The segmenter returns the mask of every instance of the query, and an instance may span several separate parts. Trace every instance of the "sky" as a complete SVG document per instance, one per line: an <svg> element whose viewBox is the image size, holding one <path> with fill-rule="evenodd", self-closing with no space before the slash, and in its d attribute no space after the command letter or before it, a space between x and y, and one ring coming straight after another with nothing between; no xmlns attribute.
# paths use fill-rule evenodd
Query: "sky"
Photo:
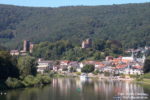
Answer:
<svg viewBox="0 0 150 100"><path fill-rule="evenodd" d="M26 6L41 7L54 7L65 6L69 6L84 5L90 6L97 5L106 5L119 4L134 3L141 3L150 2L150 0L0 0L0 4L9 4L13 5Z"/></svg>

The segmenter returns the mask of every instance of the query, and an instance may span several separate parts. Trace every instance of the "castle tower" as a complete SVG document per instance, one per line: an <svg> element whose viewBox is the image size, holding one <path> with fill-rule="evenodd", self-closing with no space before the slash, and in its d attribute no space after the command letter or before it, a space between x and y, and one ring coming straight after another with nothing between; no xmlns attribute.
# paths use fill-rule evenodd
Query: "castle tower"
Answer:
<svg viewBox="0 0 150 100"><path fill-rule="evenodd" d="M89 38L87 39L86 40L82 42L82 48L88 48L92 47L92 40Z"/></svg>
<svg viewBox="0 0 150 100"><path fill-rule="evenodd" d="M30 46L30 42L26 40L24 40L23 43L23 51L25 52L29 51Z"/></svg>
<svg viewBox="0 0 150 100"><path fill-rule="evenodd" d="M92 45L92 41L89 37L87 40L86 38L86 42L88 45L88 47L91 47Z"/></svg>
<svg viewBox="0 0 150 100"><path fill-rule="evenodd" d="M31 54L33 51L34 44L30 43L30 50L29 50Z"/></svg>

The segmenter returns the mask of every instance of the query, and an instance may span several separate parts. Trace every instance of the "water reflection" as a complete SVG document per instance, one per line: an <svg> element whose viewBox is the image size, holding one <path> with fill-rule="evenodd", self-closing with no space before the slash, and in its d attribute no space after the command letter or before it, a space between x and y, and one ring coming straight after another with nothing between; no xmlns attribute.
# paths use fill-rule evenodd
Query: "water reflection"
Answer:
<svg viewBox="0 0 150 100"><path fill-rule="evenodd" d="M133 82L123 81L104 80L95 80L81 81L80 79L76 78L77 79L71 78L62 78L58 79L53 79L52 84L44 87L34 88L19 89L15 90L7 91L7 95L2 95L0 96L0 100L112 100L114 96L116 96L121 93L125 94L132 93L146 93L150 95L150 90L148 90L144 88L138 84L132 83Z"/></svg>

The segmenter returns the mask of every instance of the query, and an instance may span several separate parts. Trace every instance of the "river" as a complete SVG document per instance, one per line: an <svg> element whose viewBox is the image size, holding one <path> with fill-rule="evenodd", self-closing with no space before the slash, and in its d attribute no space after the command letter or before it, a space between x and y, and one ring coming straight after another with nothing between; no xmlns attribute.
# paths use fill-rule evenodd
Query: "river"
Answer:
<svg viewBox="0 0 150 100"><path fill-rule="evenodd" d="M53 79L51 84L43 87L31 88L19 89L6 91L2 91L0 94L0 100L146 100L150 99L150 89L147 88L135 83L126 81L122 81L104 80L95 80L81 81L80 79L76 78L60 78L56 79ZM125 97L132 96L132 98L125 98ZM123 99L119 99L117 98L122 98L124 96L124 98ZM145 96L143 97L141 99L141 96ZM138 97L140 98L135 98Z"/></svg>

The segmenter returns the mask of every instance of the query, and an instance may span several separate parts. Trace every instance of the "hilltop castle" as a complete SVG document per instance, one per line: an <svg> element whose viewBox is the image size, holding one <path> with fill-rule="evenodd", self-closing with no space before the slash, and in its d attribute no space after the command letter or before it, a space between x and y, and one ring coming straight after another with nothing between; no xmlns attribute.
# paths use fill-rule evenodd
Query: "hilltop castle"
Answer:
<svg viewBox="0 0 150 100"><path fill-rule="evenodd" d="M11 50L10 53L12 55L26 55L28 51L29 52L32 53L33 51L34 44L27 40L24 40L23 43L23 50L19 51L20 50Z"/></svg>
<svg viewBox="0 0 150 100"><path fill-rule="evenodd" d="M90 48L92 45L92 40L89 38L87 39L86 40L82 42L82 48Z"/></svg>
<svg viewBox="0 0 150 100"><path fill-rule="evenodd" d="M23 43L23 50L24 52L28 52L32 53L34 44L33 44L29 41L28 40L24 40Z"/></svg>
<svg viewBox="0 0 150 100"><path fill-rule="evenodd" d="M29 41L28 40L24 40L23 43L23 50L24 52L28 52L32 53L34 45L35 44L33 44Z"/></svg>

